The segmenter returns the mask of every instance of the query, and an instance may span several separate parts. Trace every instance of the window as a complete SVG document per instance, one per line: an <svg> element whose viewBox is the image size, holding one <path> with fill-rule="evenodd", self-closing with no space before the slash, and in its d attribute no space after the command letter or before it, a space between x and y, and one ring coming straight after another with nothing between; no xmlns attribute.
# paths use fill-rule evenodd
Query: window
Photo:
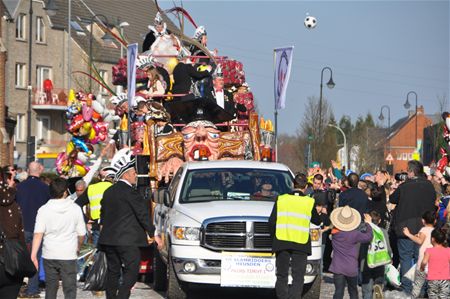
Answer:
<svg viewBox="0 0 450 299"><path fill-rule="evenodd" d="M100 70L99 73L100 76L107 85L108 83L108 72L104 70ZM107 89L101 86L100 87L100 93L104 95L106 95L110 92Z"/></svg>
<svg viewBox="0 0 450 299"><path fill-rule="evenodd" d="M17 124L16 122L15 135L15 140L21 142L25 141L25 129L26 125L25 120L25 114L17 114L16 118Z"/></svg>
<svg viewBox="0 0 450 299"><path fill-rule="evenodd" d="M43 90L44 90L44 81L47 79L49 79L53 81L52 78L52 68L44 66L38 66L37 69L37 74L36 76L37 80L36 85L38 89Z"/></svg>
<svg viewBox="0 0 450 299"><path fill-rule="evenodd" d="M16 63L15 74L15 84L16 88L24 88L26 87L25 78L25 64L20 63Z"/></svg>
<svg viewBox="0 0 450 299"><path fill-rule="evenodd" d="M36 42L39 43L46 43L45 26L43 18L44 17L37 17L36 20Z"/></svg>
<svg viewBox="0 0 450 299"><path fill-rule="evenodd" d="M50 117L48 116L38 116L37 119L37 138L38 140L43 139L47 142L50 138Z"/></svg>
<svg viewBox="0 0 450 299"><path fill-rule="evenodd" d="M16 39L21 40L25 40L26 38L26 15L24 14L19 14L16 20Z"/></svg>

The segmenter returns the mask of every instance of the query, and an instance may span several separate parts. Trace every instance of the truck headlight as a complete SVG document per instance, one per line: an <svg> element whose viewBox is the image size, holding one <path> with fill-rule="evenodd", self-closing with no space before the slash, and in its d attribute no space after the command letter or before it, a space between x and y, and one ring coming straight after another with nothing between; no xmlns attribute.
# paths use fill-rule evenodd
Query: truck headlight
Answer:
<svg viewBox="0 0 450 299"><path fill-rule="evenodd" d="M319 241L320 239L320 230L318 229L310 229L310 233L311 241Z"/></svg>
<svg viewBox="0 0 450 299"><path fill-rule="evenodd" d="M190 227L178 226L174 226L173 229L173 236L178 240L180 240L199 241L200 237L200 228Z"/></svg>

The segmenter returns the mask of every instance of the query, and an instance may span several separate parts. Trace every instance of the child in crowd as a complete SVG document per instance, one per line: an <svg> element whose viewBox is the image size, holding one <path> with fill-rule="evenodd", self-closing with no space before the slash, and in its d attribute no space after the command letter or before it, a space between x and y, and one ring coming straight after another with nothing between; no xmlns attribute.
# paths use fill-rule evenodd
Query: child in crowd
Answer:
<svg viewBox="0 0 450 299"><path fill-rule="evenodd" d="M435 213L432 211L426 211L422 216L422 222L424 226L420 230L417 235L412 235L407 227L403 228L403 232L407 237L420 246L418 260L416 266L415 276L413 285L412 296L415 298L421 295L423 287L426 282L426 273L420 270L420 266L426 249L432 247L431 240L431 234L434 228L436 220Z"/></svg>
<svg viewBox="0 0 450 299"><path fill-rule="evenodd" d="M321 199L317 200L316 199L315 208L320 218L321 222L320 226L321 230L322 238L322 257L324 254L325 246L327 239L328 239L331 228L331 224L329 216L327 212L327 206L325 200ZM321 261L321 273L323 273L323 258Z"/></svg>
<svg viewBox="0 0 450 299"><path fill-rule="evenodd" d="M377 266L379 267L370 268L367 263L367 258L363 259L362 272L362 287L363 299L383 298L383 289L385 281L384 276L385 269L385 265ZM392 257L392 251L390 247L388 234L386 230L380 227L380 224L382 219L380 214L376 211L371 211L370 215L372 219L372 224L376 225L383 233L384 237L384 241L387 247L388 252L390 257ZM367 247L365 251L365 256L367 257Z"/></svg>
<svg viewBox="0 0 450 299"><path fill-rule="evenodd" d="M329 268L330 272L334 273L334 278L335 291L333 299L343 299L345 287L347 283L350 299L358 299L357 283L358 279L358 261L359 247L360 243L366 243L371 241L373 236L372 229L369 224L372 220L370 214L364 214L364 220L366 223L361 225L361 216L358 211L347 206L334 209L330 216L331 222L335 227L332 231L332 236L333 256L331 264Z"/></svg>
<svg viewBox="0 0 450 299"><path fill-rule="evenodd" d="M427 276L428 286L428 297L431 299L435 299L439 298L445 299L450 298L450 249L446 245L446 232L440 229L434 229L431 234L431 242L434 247L426 249L423 259L420 266L420 270L424 272L426 264L428 267L428 272Z"/></svg>

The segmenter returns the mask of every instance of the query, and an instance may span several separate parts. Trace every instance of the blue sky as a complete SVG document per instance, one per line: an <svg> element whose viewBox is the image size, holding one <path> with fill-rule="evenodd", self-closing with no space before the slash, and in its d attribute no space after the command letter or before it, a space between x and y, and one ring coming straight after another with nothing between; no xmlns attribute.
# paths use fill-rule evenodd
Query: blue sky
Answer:
<svg viewBox="0 0 450 299"><path fill-rule="evenodd" d="M408 113L403 107L408 91L418 92L418 105L423 105L427 114L435 113L438 109L437 95L446 95L449 99L449 1L427 1L183 1L183 5L198 24L206 27L209 39L208 48L219 48L219 54L228 56L243 62L247 80L254 92L259 110L264 117L273 119L273 48L294 45L294 60L287 95L286 109L279 112L279 133L295 134L300 124L308 96L319 96L320 86L320 72L324 66L332 67L336 87L331 90L325 87L323 93L332 105L336 118L348 115L354 120L370 111L377 118L382 105L389 105L391 109L391 124ZM317 17L318 25L314 30L307 30L302 23L307 14ZM163 1L159 4L164 8L173 7L172 2ZM324 72L324 85L330 76ZM191 34L194 29L187 27L186 33Z"/></svg>

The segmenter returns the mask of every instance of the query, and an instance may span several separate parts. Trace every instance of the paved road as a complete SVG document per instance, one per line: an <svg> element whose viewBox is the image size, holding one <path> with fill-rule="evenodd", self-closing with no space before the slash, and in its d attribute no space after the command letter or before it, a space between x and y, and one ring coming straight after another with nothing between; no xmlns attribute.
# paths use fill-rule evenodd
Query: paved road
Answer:
<svg viewBox="0 0 450 299"><path fill-rule="evenodd" d="M252 298L265 299L271 299L275 298L274 292L266 289L241 289L231 288L206 287L202 288L194 288L190 298L195 299L212 299L210 298L219 299L248 299ZM137 283L132 292L131 298L136 299L160 299L165 298L164 294L160 294L152 290L149 285L142 283ZM325 274L322 283L320 299L332 299L334 291L334 287L331 274ZM105 295L96 297L90 292L89 292L78 289L77 299L89 299L93 298L104 299ZM388 299L405 298L394 292L389 292L385 294L385 298ZM58 298L64 298L61 288L58 293ZM346 293L343 299L349 299L348 294ZM44 298L45 292L41 293L41 298ZM359 295L361 299L361 290L359 287Z"/></svg>

